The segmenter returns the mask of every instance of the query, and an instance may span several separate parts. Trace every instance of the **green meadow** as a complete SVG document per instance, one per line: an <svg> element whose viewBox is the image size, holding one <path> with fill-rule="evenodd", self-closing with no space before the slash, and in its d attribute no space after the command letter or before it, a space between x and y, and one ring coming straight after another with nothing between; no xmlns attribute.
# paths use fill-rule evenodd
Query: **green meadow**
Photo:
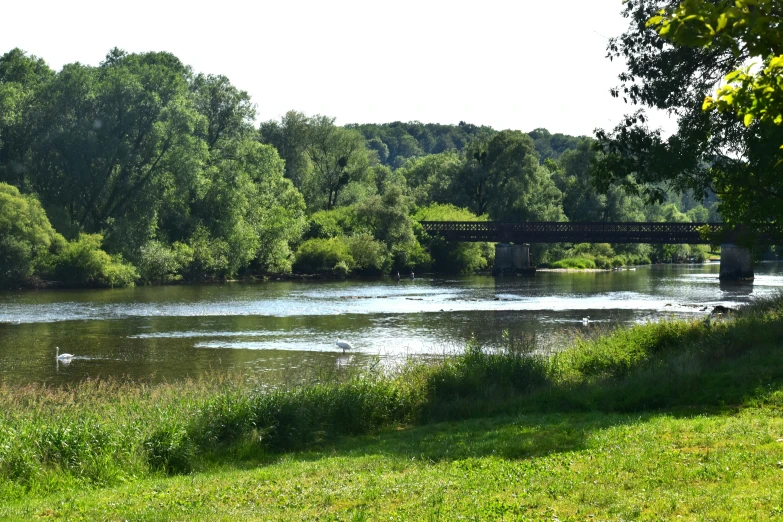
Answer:
<svg viewBox="0 0 783 522"><path fill-rule="evenodd" d="M217 376L210 380L153 385L95 380L64 389L33 386L22 388L0 387L0 518L23 520L48 517L79 520L313 520L769 520L783 517L783 297L750 305L733 314L688 321L670 321L610 331L595 331L557 354L541 354L531 340L507 338L504 350L488 351L471 342L460 354L434 360L413 360L393 371L374 369L354 373L312 372L273 389L245 376Z"/></svg>

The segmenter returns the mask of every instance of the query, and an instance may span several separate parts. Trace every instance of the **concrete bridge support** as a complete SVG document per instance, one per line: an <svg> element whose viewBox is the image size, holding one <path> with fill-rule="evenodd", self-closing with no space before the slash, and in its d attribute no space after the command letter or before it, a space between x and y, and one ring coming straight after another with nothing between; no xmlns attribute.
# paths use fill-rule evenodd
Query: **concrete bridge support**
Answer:
<svg viewBox="0 0 783 522"><path fill-rule="evenodd" d="M526 244L514 244L512 247L512 265L515 270L525 270L530 268L530 246Z"/></svg>
<svg viewBox="0 0 783 522"><path fill-rule="evenodd" d="M719 279L725 281L749 281L754 279L753 259L750 250L746 248L740 247L732 243L721 244L721 249L720 270Z"/></svg>
<svg viewBox="0 0 783 522"><path fill-rule="evenodd" d="M493 275L501 275L505 273L530 272L536 269L530 265L530 247L526 244L519 244L499 243L495 245L495 261L493 269Z"/></svg>

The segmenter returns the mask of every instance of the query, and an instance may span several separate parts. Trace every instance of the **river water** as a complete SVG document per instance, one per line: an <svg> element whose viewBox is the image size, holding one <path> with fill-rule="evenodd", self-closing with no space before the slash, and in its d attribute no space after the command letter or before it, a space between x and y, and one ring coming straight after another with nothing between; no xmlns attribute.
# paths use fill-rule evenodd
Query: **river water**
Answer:
<svg viewBox="0 0 783 522"><path fill-rule="evenodd" d="M717 264L700 265L659 265L618 272L539 272L533 277L425 276L412 280L281 281L252 284L238 283L219 285L150 287L108 290L57 290L0 292L0 380L13 385L40 383L63 384L91 378L111 377L152 382L193 377L222 370L276 374L310 365L361 365L377 361L397 361L410 355L447 353L461 348L472 335L485 346L499 346L505 329L515 336L534 336L542 349L558 349L576 334L673 317L696 317L708 314L714 305L736 306L783 290L783 265L765 264L756 267L756 280L751 284L719 284ZM345 355L334 344L338 337L352 342L355 350ZM55 361L55 347L76 356L67 364Z"/></svg>

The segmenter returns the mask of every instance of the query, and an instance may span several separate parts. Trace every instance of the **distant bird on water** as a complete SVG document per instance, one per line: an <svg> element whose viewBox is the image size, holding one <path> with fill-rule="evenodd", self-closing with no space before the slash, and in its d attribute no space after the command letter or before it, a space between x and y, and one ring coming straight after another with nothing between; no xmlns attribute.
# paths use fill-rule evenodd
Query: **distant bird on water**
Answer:
<svg viewBox="0 0 783 522"><path fill-rule="evenodd" d="M335 342L337 346L343 349L343 353L345 353L347 349L348 350L352 350L354 348L353 347L349 342L339 339Z"/></svg>
<svg viewBox="0 0 783 522"><path fill-rule="evenodd" d="M590 322L589 316L585 317L582 319L583 325L588 325Z"/></svg>
<svg viewBox="0 0 783 522"><path fill-rule="evenodd" d="M60 354L59 351L59 347L56 347L56 359L59 360L66 360L70 361L74 356L73 354L67 353Z"/></svg>

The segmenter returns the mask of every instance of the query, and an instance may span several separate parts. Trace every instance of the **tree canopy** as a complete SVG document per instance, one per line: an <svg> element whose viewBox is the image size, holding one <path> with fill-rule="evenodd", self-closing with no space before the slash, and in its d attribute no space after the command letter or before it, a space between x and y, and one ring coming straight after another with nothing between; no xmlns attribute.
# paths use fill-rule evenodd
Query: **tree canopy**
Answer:
<svg viewBox="0 0 783 522"><path fill-rule="evenodd" d="M648 64L667 68L672 55L695 67L691 81L700 80L714 50L665 48L656 33L645 25L656 2L650 1L641 14L630 8L638 33L613 43L616 53L626 55L637 77L627 76L624 94L636 100L667 105L684 113L683 134L671 142L637 124L643 116L631 117L627 126L594 140L535 129L529 132L494 129L462 122L456 125L407 122L337 125L333 116L288 111L282 118L255 124L256 103L224 75L198 73L167 52L130 53L113 48L98 66L71 63L54 72L43 61L16 48L0 57L0 184L0 285L21 284L47 278L70 284L106 285L216 280L297 270L376 275L397 270L468 272L488 268L494 256L489 244L455 245L426 235L418 221L434 219L520 221L696 220L718 215L715 205L730 205L736 216L736 172L753 172L768 191L778 188L762 167L774 159L767 146L781 128L760 118L747 128L730 115L719 112L704 113L695 98L662 96L663 88L680 86L648 71ZM538 260L553 260L569 253L569 245L533 246ZM600 248L597 257L613 253L670 256L671 252L617 247ZM753 154L730 154L721 138L728 136ZM750 193L739 198L751 212L767 215ZM598 165L597 185L588 174L591 165ZM701 138L722 132L708 148ZM656 196L663 205L643 201L642 194ZM661 84L651 90L642 72ZM641 59L635 52L639 45L648 50Z"/></svg>
<svg viewBox="0 0 783 522"><path fill-rule="evenodd" d="M637 110L611 131L597 130L599 156L593 171L600 189L605 192L611 184L621 184L633 193L643 195L648 202L663 202L668 191L697 193L703 199L718 195L720 212L728 222L749 225L780 221L783 216L783 179L781 171L783 128L767 118L760 118L749 125L728 111L703 111L704 100L715 93L728 74L741 68L754 55L752 46L711 45L694 47L676 44L662 38L647 22L662 12L675 12L681 3L671 0L636 0L625 4L623 14L631 23L622 36L611 39L608 45L609 58L625 59L628 70L620 75L621 85L611 92L632 104L666 110L677 118L677 133L664 138L659 130L649 129L643 109ZM695 5L705 2L690 2Z"/></svg>
<svg viewBox="0 0 783 522"><path fill-rule="evenodd" d="M712 2L701 0L687 0L676 6L665 8L648 20L647 25L656 29L661 37L677 45L718 49L730 52L736 56L742 55L762 62L745 66L731 72L724 77L724 84L718 87L715 96L705 96L703 109L715 108L728 112L736 112L747 127L756 119L773 122L779 126L783 121L783 40L780 35L783 22L783 5L777 0L743 0Z"/></svg>

